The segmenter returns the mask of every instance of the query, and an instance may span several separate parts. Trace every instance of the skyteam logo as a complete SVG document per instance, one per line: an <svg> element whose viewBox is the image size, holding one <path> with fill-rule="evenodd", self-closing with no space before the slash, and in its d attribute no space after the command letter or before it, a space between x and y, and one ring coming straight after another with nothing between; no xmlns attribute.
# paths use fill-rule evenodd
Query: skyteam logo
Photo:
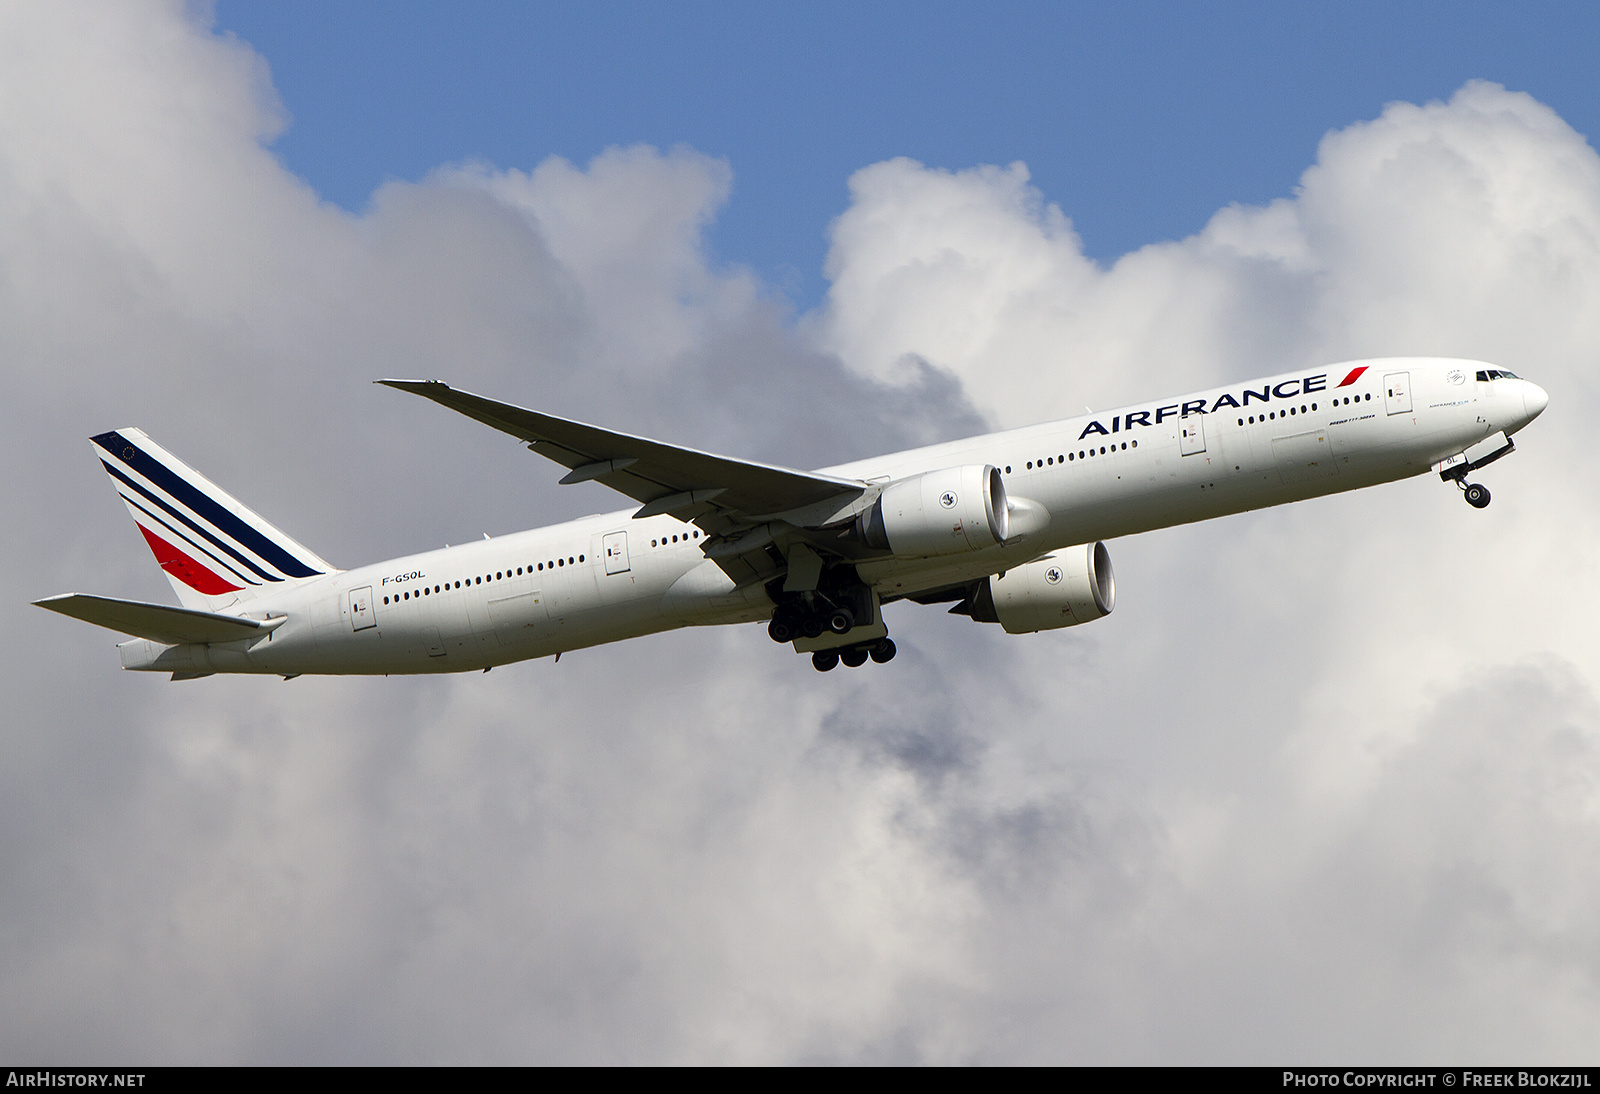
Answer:
<svg viewBox="0 0 1600 1094"><path fill-rule="evenodd" d="M224 491L155 444L139 429L125 429L92 437L105 468L160 565L174 581L207 596L222 595L251 587L317 576L332 569L326 562L276 529Z"/></svg>

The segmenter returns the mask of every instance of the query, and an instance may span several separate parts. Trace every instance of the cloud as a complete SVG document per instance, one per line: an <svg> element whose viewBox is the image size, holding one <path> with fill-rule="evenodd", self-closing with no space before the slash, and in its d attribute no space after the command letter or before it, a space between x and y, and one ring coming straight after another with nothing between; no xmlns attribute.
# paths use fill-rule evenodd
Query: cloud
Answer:
<svg viewBox="0 0 1600 1094"><path fill-rule="evenodd" d="M1149 245L1102 269L1084 257L1066 216L1030 186L1024 164L943 172L901 158L864 168L851 179L852 204L835 223L827 267L832 284L818 337L860 372L886 376L908 351L955 372L1007 424L1031 423L1041 400L1065 408L1144 398L1145 393L1355 357L1415 353L1482 355L1533 371L1579 366L1597 315L1586 281L1596 262L1597 166L1593 150L1546 106L1492 84L1472 82L1447 103L1393 104L1379 119L1328 134L1295 195L1261 207L1229 206L1191 239Z"/></svg>
<svg viewBox="0 0 1600 1094"><path fill-rule="evenodd" d="M689 149L615 148L588 164L446 165L420 183L388 183L359 216L325 205L262 146L284 122L259 58L189 22L178 4L8 10L0 35L0 337L13 396L3 407L7 508L22 519L5 549L9 740L0 767L0 1052L44 1062L987 1061L1570 1060L1588 1052L1596 1018L1598 893L1584 871L1599 836L1594 482L1580 427L1594 409L1600 184L1595 152L1541 103L1486 83L1329 134L1295 194L1263 208L1224 208L1201 233L1096 265L1020 164L948 172L897 159L858 171L834 233L826 304L802 317L747 270L710 263L700 241L738 168ZM482 427L369 385L378 375L441 376L483 393L715 450L810 466L1270 371L1391 351L1482 355L1540 380L1553 406L1487 476L1497 499L1480 514L1425 479L1116 543L1119 611L1094 627L1020 639L910 604L887 613L903 654L890 666L820 676L751 627L664 635L461 679L161 681L117 672L108 637L26 605L68 588L164 600L168 592L84 450L87 433L135 423L341 565L616 506L601 487L555 488L549 466Z"/></svg>

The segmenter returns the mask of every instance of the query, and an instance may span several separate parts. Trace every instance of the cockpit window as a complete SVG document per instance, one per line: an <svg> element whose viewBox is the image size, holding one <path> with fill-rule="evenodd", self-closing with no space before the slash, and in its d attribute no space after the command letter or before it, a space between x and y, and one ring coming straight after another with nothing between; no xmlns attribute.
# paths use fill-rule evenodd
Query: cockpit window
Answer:
<svg viewBox="0 0 1600 1094"><path fill-rule="evenodd" d="M1507 370L1479 370L1476 374L1477 381L1487 381L1502 378L1518 378L1515 374Z"/></svg>

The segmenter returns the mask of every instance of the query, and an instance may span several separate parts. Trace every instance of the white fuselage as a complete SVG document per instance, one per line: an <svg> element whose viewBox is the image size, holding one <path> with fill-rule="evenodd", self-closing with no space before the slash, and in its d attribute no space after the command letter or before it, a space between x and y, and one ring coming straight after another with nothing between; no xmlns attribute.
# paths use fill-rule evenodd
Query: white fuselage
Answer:
<svg viewBox="0 0 1600 1094"><path fill-rule="evenodd" d="M991 464L1002 469L1007 494L1039 503L1050 512L1048 527L1016 543L932 559L885 558L856 563L860 578L887 600L976 580L1061 548L1383 483L1420 474L1497 432L1514 433L1542 410L1546 397L1537 386L1518 379L1475 380L1482 362L1403 358L1305 370L1186 396L918 449L825 469L831 475L876 483L958 465ZM141 639L122 644L126 667L184 671L352 674L451 672L484 668L681 627L767 619L774 606L760 584L740 589L702 551L704 533L668 515L635 519L625 510L338 572L240 604L251 616L286 614L283 625L247 642L165 648Z"/></svg>

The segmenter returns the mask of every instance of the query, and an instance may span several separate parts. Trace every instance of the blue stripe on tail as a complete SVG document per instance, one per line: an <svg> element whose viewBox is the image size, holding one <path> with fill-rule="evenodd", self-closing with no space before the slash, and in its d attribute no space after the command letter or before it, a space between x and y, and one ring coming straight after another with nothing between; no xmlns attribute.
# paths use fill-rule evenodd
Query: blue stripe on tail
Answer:
<svg viewBox="0 0 1600 1094"><path fill-rule="evenodd" d="M289 576L302 578L316 576L323 572L311 568L137 446L113 431L92 437L93 442L178 500L259 557Z"/></svg>
<svg viewBox="0 0 1600 1094"><path fill-rule="evenodd" d="M126 493L120 494L124 501L180 542L173 546L185 545L245 585L260 585L261 582L240 571L246 566L260 575L260 569L246 560L243 566L235 566L218 557L218 553L196 540L202 537L206 542L217 546L237 559L239 554L225 544L219 544L214 537L160 499L151 497L149 492L101 460L107 471L147 497L162 509L174 515L178 520L170 521ZM199 533L199 538L179 526L180 522L189 529ZM279 581L284 579L266 574L266 580Z"/></svg>
<svg viewBox="0 0 1600 1094"><path fill-rule="evenodd" d="M240 551L199 525L180 511L103 460L102 465L113 477L164 510L205 540L234 559L264 580L276 582L284 580L279 576L268 572L256 563L243 555Z"/></svg>

